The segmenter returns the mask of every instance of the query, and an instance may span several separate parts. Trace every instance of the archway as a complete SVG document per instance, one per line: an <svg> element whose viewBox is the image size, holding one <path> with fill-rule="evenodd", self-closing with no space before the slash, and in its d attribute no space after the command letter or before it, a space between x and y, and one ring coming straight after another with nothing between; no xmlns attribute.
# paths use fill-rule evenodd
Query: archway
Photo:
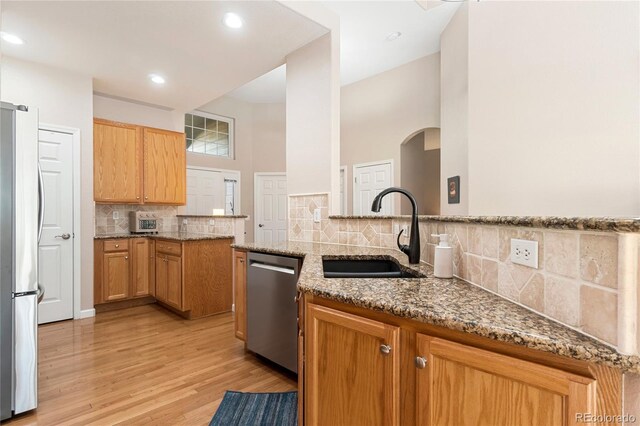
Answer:
<svg viewBox="0 0 640 426"><path fill-rule="evenodd" d="M401 144L401 186L414 194L418 204L419 214L427 215L440 215L440 128L431 127L416 131L407 137ZM409 200L403 199L401 203L401 214L411 214L411 206Z"/></svg>

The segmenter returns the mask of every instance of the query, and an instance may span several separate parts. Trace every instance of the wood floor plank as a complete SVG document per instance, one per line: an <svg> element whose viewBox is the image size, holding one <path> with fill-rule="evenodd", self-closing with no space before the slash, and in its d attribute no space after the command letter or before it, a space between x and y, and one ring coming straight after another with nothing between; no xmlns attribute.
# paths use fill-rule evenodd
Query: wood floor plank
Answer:
<svg viewBox="0 0 640 426"><path fill-rule="evenodd" d="M103 312L93 318L49 324L39 327L39 406L37 410L2 423L10 426L33 425L143 425L147 424L186 425L207 425L219 405L226 390L253 392L277 392L295 390L297 385L295 377L244 351L244 344L234 337L232 313L188 321L156 305L146 305L117 311Z"/></svg>

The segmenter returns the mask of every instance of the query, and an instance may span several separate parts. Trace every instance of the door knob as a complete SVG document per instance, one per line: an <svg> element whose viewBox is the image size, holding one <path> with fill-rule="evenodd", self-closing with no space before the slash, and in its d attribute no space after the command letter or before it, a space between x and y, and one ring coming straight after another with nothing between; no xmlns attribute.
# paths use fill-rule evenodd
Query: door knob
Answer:
<svg viewBox="0 0 640 426"><path fill-rule="evenodd" d="M260 224L257 226L261 227L264 227L264 224Z"/></svg>
<svg viewBox="0 0 640 426"><path fill-rule="evenodd" d="M60 235L56 235L55 238L61 238L65 240L69 239L72 236L68 233L64 233Z"/></svg>

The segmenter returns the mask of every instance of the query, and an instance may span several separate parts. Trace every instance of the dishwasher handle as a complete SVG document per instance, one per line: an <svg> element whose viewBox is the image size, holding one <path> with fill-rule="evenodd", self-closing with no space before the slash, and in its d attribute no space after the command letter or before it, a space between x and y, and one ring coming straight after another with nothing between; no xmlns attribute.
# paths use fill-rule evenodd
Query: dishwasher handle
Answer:
<svg viewBox="0 0 640 426"><path fill-rule="evenodd" d="M254 267L267 270L294 275L296 271L292 268L270 265L268 264L255 261L252 261L250 264L251 267Z"/></svg>

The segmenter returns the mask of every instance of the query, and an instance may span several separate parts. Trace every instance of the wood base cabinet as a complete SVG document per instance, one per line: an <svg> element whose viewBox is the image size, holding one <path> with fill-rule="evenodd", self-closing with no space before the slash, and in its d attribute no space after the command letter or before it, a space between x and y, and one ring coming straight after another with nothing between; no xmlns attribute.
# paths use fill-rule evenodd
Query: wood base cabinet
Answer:
<svg viewBox="0 0 640 426"><path fill-rule="evenodd" d="M201 240L181 242L157 239L156 244L155 264L156 272L156 300L177 313L189 319L193 319L230 311L232 307L232 251L231 247L232 239Z"/></svg>
<svg viewBox="0 0 640 426"><path fill-rule="evenodd" d="M580 423L580 414L621 415L621 371L606 367L500 342L312 296L304 295L304 309L300 315L303 368L300 372L299 389L304 406L300 411L299 423L310 426L323 425L488 425L572 425Z"/></svg>
<svg viewBox="0 0 640 426"><path fill-rule="evenodd" d="M305 397L307 403L305 417L308 425L399 425L399 328L379 322L316 305L309 305L306 316L307 330Z"/></svg>
<svg viewBox="0 0 640 426"><path fill-rule="evenodd" d="M137 298L146 297L154 294L154 276L151 272L152 256L150 249L152 243L146 238L123 238L119 239L94 240L94 304L98 305L105 303L124 301Z"/></svg>
<svg viewBox="0 0 640 426"><path fill-rule="evenodd" d="M235 310L234 317L235 336L243 341L246 340L246 263L247 255L246 251L238 250L234 250L233 282Z"/></svg>

